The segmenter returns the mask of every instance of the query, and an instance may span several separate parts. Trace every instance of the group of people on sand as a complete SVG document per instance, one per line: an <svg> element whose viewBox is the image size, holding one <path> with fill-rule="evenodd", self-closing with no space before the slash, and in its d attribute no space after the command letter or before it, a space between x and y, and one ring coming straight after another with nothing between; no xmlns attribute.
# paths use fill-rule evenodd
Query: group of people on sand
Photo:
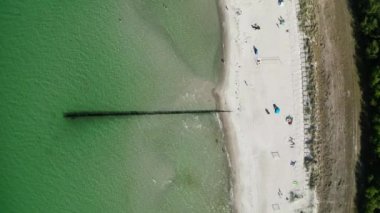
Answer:
<svg viewBox="0 0 380 213"><path fill-rule="evenodd" d="M253 52L255 56L256 63L257 65L261 63L261 59L259 58L259 54L258 49L254 44L253 47ZM280 107L275 104L273 104L273 110L274 114L280 114L281 110ZM292 125L293 121L293 117L291 115L288 115L285 117L285 121L289 124L287 125ZM278 22L276 24L278 28L280 26L278 25L282 25L285 23L285 19L281 16L278 18ZM295 146L295 142L293 137L289 137L288 143L289 141L290 145L290 148L294 148ZM250 26L255 30L259 30L262 28L256 23ZM295 167L295 166L297 162L296 160L290 160L290 166ZM267 108L265 108L265 111L268 115L271 114L270 110ZM283 0L279 0L278 2L281 7L283 4ZM278 194L281 198L282 197L282 193L280 189L279 190ZM298 183L297 181L293 181L293 184L297 185ZM286 201L287 200L290 198L286 197ZM287 29L286 32L289 32Z"/></svg>
<svg viewBox="0 0 380 213"><path fill-rule="evenodd" d="M256 60L256 64L259 65L261 62L261 60L258 55L258 50L256 46L254 44L253 49ZM279 27L279 26L284 24L285 23L285 19L281 16L278 17L278 22L276 22L276 26ZM251 27L255 30L259 30L262 28L256 23L252 24ZM279 0L279 5L281 1L282 4L283 2L283 0ZM289 29L286 29L286 32L289 32Z"/></svg>
<svg viewBox="0 0 380 213"><path fill-rule="evenodd" d="M291 125L293 121L293 117L290 115L288 115L285 119L288 124ZM273 104L273 109L275 114L279 114L280 112L280 108L275 104ZM266 107L265 109L266 113L269 114L270 114L270 112Z"/></svg>

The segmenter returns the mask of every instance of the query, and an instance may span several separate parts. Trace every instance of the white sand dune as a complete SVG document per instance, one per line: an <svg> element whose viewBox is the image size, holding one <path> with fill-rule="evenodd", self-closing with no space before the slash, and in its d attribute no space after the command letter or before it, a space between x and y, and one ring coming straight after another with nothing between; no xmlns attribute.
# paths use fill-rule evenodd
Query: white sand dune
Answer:
<svg viewBox="0 0 380 213"><path fill-rule="evenodd" d="M229 150L233 173L233 197L234 207L237 212L255 212L259 213L272 212L314 212L315 194L308 186L307 175L303 164L304 152L304 131L302 101L302 82L299 34L297 24L296 10L298 2L286 0L283 6L279 6L277 0L221 0L220 5L223 14L225 75L223 85L217 90L221 100L221 108L229 109L234 112L222 116L223 124L228 131L229 141ZM293 122L290 126L285 120L288 115L293 116ZM301 197L291 202L291 192L295 193ZM274 113L273 103L277 105L281 110L279 114ZM255 30L250 26L256 23L260 26L260 30ZM258 49L258 56L254 57L253 45ZM279 24L279 17L284 19L285 23ZM256 63L256 57L261 58L261 64ZM265 109L269 110L270 114L266 113ZM291 161L296 161L293 167Z"/></svg>

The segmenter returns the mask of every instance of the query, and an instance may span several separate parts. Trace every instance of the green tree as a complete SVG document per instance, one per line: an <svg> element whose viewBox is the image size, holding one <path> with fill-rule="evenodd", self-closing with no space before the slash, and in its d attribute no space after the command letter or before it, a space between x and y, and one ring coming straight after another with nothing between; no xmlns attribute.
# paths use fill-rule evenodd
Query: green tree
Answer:
<svg viewBox="0 0 380 213"><path fill-rule="evenodd" d="M377 40L372 40L372 43L371 41L366 49L366 51L368 58L373 59L374 59L378 57L379 49L379 45Z"/></svg>
<svg viewBox="0 0 380 213"><path fill-rule="evenodd" d="M380 1L378 0L369 0L369 5L367 10L366 13L369 14L380 16Z"/></svg>
<svg viewBox="0 0 380 213"><path fill-rule="evenodd" d="M371 74L371 87L374 88L379 84L380 84L380 66L376 66L373 70Z"/></svg>
<svg viewBox="0 0 380 213"><path fill-rule="evenodd" d="M359 25L359 31L360 31L358 39L360 51L366 53L362 57L364 67L368 68L359 71L363 73L363 76L368 76L370 81L368 92L371 96L365 100L370 103L368 109L369 120L371 124L368 137L369 144L367 144L369 149L364 163L368 171L368 179L365 183L365 188L363 197L359 198L363 204L360 208L360 212L364 212L371 213L380 212L380 170L378 169L380 166L380 56L380 0L361 0L357 1L354 1L356 11L355 16L356 21Z"/></svg>
<svg viewBox="0 0 380 213"><path fill-rule="evenodd" d="M365 195L368 200L368 202L366 206L366 212L371 213L375 212L376 210L380 210L380 193L377 187L373 186L367 188L366 193L366 195Z"/></svg>
<svg viewBox="0 0 380 213"><path fill-rule="evenodd" d="M378 21L378 19L372 16L366 16L360 25L361 27L362 32L366 35L373 35L377 30L379 26Z"/></svg>

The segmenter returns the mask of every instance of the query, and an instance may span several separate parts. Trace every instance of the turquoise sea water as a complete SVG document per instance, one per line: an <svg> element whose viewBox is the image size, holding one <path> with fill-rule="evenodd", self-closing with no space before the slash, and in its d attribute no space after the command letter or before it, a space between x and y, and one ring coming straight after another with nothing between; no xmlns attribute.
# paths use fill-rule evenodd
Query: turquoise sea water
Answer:
<svg viewBox="0 0 380 213"><path fill-rule="evenodd" d="M194 0L190 1L174 0L60 1L54 0L28 1L2 0L0 7L0 212L229 212L228 173L226 157L222 150L224 144L216 117L212 115L188 115L68 120L63 118L62 113L71 110L153 110L188 109L208 109L216 107L211 91L215 85L220 64L220 31L215 0Z"/></svg>

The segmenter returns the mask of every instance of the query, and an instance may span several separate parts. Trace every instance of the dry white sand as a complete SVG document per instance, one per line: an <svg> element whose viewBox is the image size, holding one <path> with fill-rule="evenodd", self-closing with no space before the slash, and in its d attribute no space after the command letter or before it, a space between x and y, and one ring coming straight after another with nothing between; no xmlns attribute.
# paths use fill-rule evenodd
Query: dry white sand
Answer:
<svg viewBox="0 0 380 213"><path fill-rule="evenodd" d="M255 212L259 213L272 212L315 212L314 203L315 193L308 188L307 175L303 164L304 152L304 137L302 101L302 83L300 49L300 42L297 24L296 11L298 2L286 0L283 6L279 6L277 0L221 0L220 5L223 14L225 75L223 84L218 93L221 99L221 107L234 112L223 115L223 124L229 131L229 150L233 173L233 197L234 207L237 212ZM256 65L253 46L258 48L258 56L263 61ZM291 192L303 197L291 202ZM293 124L289 125L284 118L289 115L293 117ZM277 105L281 110L279 114L274 113L273 103ZM255 30L251 27L255 22L260 26L261 30ZM281 15L286 22L280 26L278 19ZM292 137L295 145L291 147L290 137ZM290 165L290 161L295 161L295 166ZM265 113L266 107L271 113Z"/></svg>

